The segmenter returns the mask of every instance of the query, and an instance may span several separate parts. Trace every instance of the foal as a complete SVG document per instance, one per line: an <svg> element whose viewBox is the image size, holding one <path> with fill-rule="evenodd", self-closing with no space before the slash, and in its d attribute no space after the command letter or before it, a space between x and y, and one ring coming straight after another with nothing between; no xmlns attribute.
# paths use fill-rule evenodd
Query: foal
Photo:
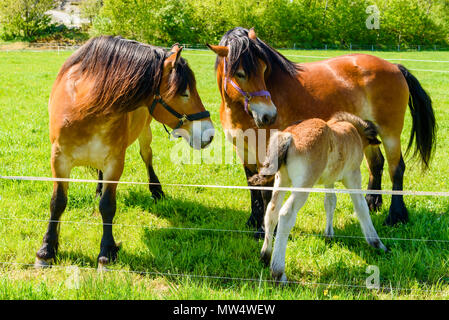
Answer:
<svg viewBox="0 0 449 320"><path fill-rule="evenodd" d="M292 125L281 132L274 134L270 140L267 157L259 173L251 177L251 182L257 185L266 185L274 180L274 187L285 187L310 188L317 184L324 184L326 188L333 188L336 181L342 181L346 188L353 189L361 189L361 180L360 165L364 155L363 150L369 145L378 145L377 130L373 123L366 121L346 112L338 112L328 122L315 118ZM270 261L272 250L272 241L275 225L279 222L271 265L271 273L276 280L286 281L285 270L285 256L288 236L295 223L297 213L305 203L308 196L308 192L293 192L282 207L285 191L275 191L268 205L264 220L265 226L265 239L261 253L261 258L267 265ZM357 215L367 242L373 247L388 251L379 238L370 218L367 203L361 194L350 194ZM336 206L336 195L332 193L326 193L324 202L327 219L325 237L332 238L334 233L332 225L333 214Z"/></svg>

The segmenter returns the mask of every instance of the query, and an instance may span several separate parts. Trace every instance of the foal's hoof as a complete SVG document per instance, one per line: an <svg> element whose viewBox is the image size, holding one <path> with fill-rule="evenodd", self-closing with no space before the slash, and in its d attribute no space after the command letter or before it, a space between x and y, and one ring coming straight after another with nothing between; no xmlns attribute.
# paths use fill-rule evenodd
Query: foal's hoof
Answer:
<svg viewBox="0 0 449 320"><path fill-rule="evenodd" d="M260 256L260 260L262 261L265 266L269 266L271 259L271 254L267 252L261 252Z"/></svg>
<svg viewBox="0 0 449 320"><path fill-rule="evenodd" d="M120 249L120 242L119 244L100 248L102 249L98 257L98 269L101 270L106 270L106 266L111 263L115 261L117 258L117 254Z"/></svg>
<svg viewBox="0 0 449 320"><path fill-rule="evenodd" d="M54 259L43 259L36 257L34 265L35 270L36 269L40 269L47 268L51 267L52 264Z"/></svg>
<svg viewBox="0 0 449 320"><path fill-rule="evenodd" d="M284 286L288 284L288 280L285 274L286 273L282 273L282 274L275 275L275 274L272 275L275 282L278 285Z"/></svg>
<svg viewBox="0 0 449 320"><path fill-rule="evenodd" d="M382 205L382 195L374 194L368 194L370 195L366 195L366 200L370 211L373 212L379 211Z"/></svg>
<svg viewBox="0 0 449 320"><path fill-rule="evenodd" d="M368 240L369 245L376 249L378 249L384 251L384 252L388 252L388 248L384 245L380 239L375 239L373 240Z"/></svg>

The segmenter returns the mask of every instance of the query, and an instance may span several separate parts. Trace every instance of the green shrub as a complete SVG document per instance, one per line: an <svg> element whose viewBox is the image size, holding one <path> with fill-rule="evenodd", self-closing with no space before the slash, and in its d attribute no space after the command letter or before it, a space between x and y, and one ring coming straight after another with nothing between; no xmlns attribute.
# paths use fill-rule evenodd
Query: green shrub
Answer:
<svg viewBox="0 0 449 320"><path fill-rule="evenodd" d="M50 17L44 13L55 5L55 0L0 0L0 33L1 37L7 40L17 38L30 39L46 32L50 25Z"/></svg>

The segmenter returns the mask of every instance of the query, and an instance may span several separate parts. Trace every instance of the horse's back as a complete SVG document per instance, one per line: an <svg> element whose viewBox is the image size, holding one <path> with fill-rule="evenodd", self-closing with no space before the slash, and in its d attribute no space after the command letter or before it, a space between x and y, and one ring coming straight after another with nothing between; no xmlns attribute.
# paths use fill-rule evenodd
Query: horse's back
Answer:
<svg viewBox="0 0 449 320"><path fill-rule="evenodd" d="M378 57L365 54L350 54L315 62L301 63L302 69L297 75L303 89L301 96L302 100L314 105L313 109L303 107L300 113L310 117L318 117L328 120L336 111L346 111L357 115L365 119L371 120L383 125L391 126L389 122L402 123L408 100L408 86L401 72L396 65Z"/></svg>

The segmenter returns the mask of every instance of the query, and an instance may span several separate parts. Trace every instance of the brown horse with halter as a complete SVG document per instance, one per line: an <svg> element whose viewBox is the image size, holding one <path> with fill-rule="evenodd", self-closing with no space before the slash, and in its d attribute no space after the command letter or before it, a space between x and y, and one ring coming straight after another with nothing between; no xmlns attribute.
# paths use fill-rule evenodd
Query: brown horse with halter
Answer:
<svg viewBox="0 0 449 320"><path fill-rule="evenodd" d="M103 233L98 261L100 267L116 259L118 249L112 233L112 224L116 209L116 184L107 181L118 181L123 171L126 148L139 138L141 156L147 168L150 184L150 190L156 199L163 195L158 179L152 167L151 131L150 124L153 118L174 130L172 135L185 138L194 148L202 148L208 145L213 137L213 127L209 114L205 109L197 91L194 75L187 63L180 55L183 48L175 44L170 51L121 38L108 36L91 39L74 53L63 65L53 86L49 102L52 177L57 178L69 178L71 169L76 166L90 166L100 170L100 178L104 179L97 190L101 192L99 207L103 222ZM59 220L66 207L67 201L68 181L55 181L50 207L50 220L47 231L44 236L42 246L37 253L36 267L46 266L55 259L58 246Z"/></svg>
<svg viewBox="0 0 449 320"><path fill-rule="evenodd" d="M435 119L430 98L413 75L402 65L393 64L374 56L363 54L350 54L318 62L295 64L258 38L253 29L249 30L239 27L226 32L219 45L207 45L217 54L216 67L218 85L222 99L220 110L221 123L229 138L235 145L236 132L259 128L283 130L295 121L313 118L329 120L335 112L345 111L376 123L385 149L393 190L402 190L405 166L402 155L400 137L403 128L405 111L409 105L413 121L411 136L408 146L407 152L416 138L416 147L415 154L419 153L424 166L428 167L435 141ZM379 146L371 146L364 150L370 172L368 189L380 190L384 159ZM251 190L252 213L247 225L261 228L263 220L264 210L271 197L271 192ZM259 165L263 158L251 163L247 160L247 154L258 154L258 148L265 143L243 143L243 150L237 150L248 178L257 173ZM408 221L408 214L402 195L393 195L388 217L385 222L389 225ZM368 195L366 199L371 210L376 210L380 208L382 201L381 195ZM269 129L263 136L269 137Z"/></svg>

